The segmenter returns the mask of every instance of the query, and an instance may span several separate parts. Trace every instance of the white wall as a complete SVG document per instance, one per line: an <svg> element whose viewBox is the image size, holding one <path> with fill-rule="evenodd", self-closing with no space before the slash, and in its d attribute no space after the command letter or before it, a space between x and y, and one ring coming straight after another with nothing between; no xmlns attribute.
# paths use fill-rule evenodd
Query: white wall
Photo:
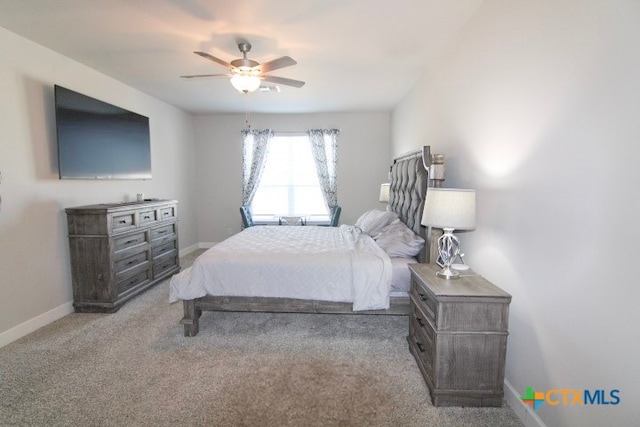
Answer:
<svg viewBox="0 0 640 427"><path fill-rule="evenodd" d="M635 187L640 181L640 142L640 2L625 0L539 0L535 1L487 0L434 68L428 71L392 114L393 152L398 153L427 142L448 156L448 186L478 188L478 230L462 235L464 250L471 267L512 294L506 377L517 393L523 394L528 385L539 391L554 389L620 389L620 405L586 406L542 405L536 414L548 426L637 425L640 376L637 366L640 283L635 277L636 244L640 239L640 198ZM531 426L535 418L516 408Z"/></svg>
<svg viewBox="0 0 640 427"><path fill-rule="evenodd" d="M0 346L71 311L72 294L66 224L65 207L89 204L132 200L139 191L150 197L178 199L180 203L180 246L184 247L197 243L195 198L192 190L195 186L195 159L193 121L191 116L67 58L0 28L0 94L0 171L2 177L0 191ZM58 179L53 88L55 83L150 117L153 179L148 181L64 181Z"/></svg>
<svg viewBox="0 0 640 427"><path fill-rule="evenodd" d="M388 179L390 152L390 113L337 113L315 114L251 114L251 127L255 129L270 128L277 132L303 132L311 128L340 128L338 156L338 200L342 208L340 223L352 225L365 210L385 207L378 202L380 184ZM242 141L240 132L245 126L245 114L229 115L205 115L196 117L197 162L198 178L198 226L201 242L218 242L241 229L239 210L242 196Z"/></svg>

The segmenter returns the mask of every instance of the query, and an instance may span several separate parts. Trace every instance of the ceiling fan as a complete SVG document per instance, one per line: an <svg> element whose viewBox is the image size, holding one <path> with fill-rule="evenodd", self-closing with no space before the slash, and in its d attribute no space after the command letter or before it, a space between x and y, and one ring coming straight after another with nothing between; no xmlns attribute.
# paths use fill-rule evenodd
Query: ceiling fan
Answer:
<svg viewBox="0 0 640 427"><path fill-rule="evenodd" d="M237 45L244 58L237 59L227 62L205 52L197 51L193 53L212 61L228 69L230 73L224 74L215 74L185 75L180 77L187 79L207 77L229 77L232 85L239 91L245 93L253 92L259 88L262 81L291 86L299 88L303 86L305 82L297 80L275 76L267 75L268 72L297 64L297 62L287 55L261 64L258 62L247 58L247 54L251 49L251 44L246 42L241 42Z"/></svg>

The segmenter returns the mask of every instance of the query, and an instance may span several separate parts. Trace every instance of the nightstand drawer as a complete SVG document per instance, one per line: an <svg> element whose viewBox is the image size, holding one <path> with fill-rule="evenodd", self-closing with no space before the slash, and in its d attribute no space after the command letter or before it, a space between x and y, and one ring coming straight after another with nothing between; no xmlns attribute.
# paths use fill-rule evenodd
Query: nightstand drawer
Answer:
<svg viewBox="0 0 640 427"><path fill-rule="evenodd" d="M416 328L421 331L419 332L425 335L428 340L433 343L435 339L435 326L431 318L423 311L421 306L416 304L415 298L416 297L412 295L410 318L416 323Z"/></svg>
<svg viewBox="0 0 640 427"><path fill-rule="evenodd" d="M428 290L414 277L412 277L411 295L416 305L419 305L423 309L424 313L434 326L437 326L437 310L438 304L434 295Z"/></svg>
<svg viewBox="0 0 640 427"><path fill-rule="evenodd" d="M422 327L417 320L418 319L412 317L411 320L410 326L412 334L415 338L418 349L422 352L429 362L429 364L433 364L434 356L434 341L429 335L433 336L433 331L431 334L427 333L428 327Z"/></svg>
<svg viewBox="0 0 640 427"><path fill-rule="evenodd" d="M414 320L412 319L409 325L409 334L408 338L410 349L417 361L428 383L433 385L434 369L433 370L434 363L434 350L433 346L418 329Z"/></svg>

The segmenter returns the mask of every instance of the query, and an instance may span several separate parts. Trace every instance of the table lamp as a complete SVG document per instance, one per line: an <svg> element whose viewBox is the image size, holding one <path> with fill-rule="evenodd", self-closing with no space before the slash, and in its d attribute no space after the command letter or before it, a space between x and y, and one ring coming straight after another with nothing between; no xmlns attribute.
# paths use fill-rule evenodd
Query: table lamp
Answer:
<svg viewBox="0 0 640 427"><path fill-rule="evenodd" d="M444 234L438 239L439 258L442 262L442 270L438 271L435 275L448 279L455 279L460 277L459 273L451 269L451 264L460 254L460 243L458 238L452 234L454 230L475 230L476 214L476 190L448 188L428 188L425 203L421 224L427 226L443 229Z"/></svg>

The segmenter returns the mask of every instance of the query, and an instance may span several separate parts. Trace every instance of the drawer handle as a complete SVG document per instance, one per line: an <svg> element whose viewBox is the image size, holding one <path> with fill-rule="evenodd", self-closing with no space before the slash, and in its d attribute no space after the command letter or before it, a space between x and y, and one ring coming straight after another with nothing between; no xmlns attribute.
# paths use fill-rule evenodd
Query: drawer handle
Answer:
<svg viewBox="0 0 640 427"><path fill-rule="evenodd" d="M170 212L164 212L163 214L166 216L170 215Z"/></svg>
<svg viewBox="0 0 640 427"><path fill-rule="evenodd" d="M136 263L137 261L135 260L134 260L127 262L126 266L127 265L131 265Z"/></svg>
<svg viewBox="0 0 640 427"><path fill-rule="evenodd" d="M423 347L422 343L416 341L416 344L420 351L421 352L423 353L427 350Z"/></svg>
<svg viewBox="0 0 640 427"><path fill-rule="evenodd" d="M416 317L416 320L421 327L425 327L426 325L423 320L422 318L418 317Z"/></svg>
<svg viewBox="0 0 640 427"><path fill-rule="evenodd" d="M127 222L127 220L120 220L119 223L122 224L126 224Z"/></svg>
<svg viewBox="0 0 640 427"><path fill-rule="evenodd" d="M168 231L166 230L161 230L163 231L159 231L156 233L160 234L164 234Z"/></svg>
<svg viewBox="0 0 640 427"><path fill-rule="evenodd" d="M138 282L138 279L132 279L131 281L130 279L129 285L132 285Z"/></svg>
<svg viewBox="0 0 640 427"><path fill-rule="evenodd" d="M428 301L428 297L421 293L417 294L419 295L420 299L424 302Z"/></svg>
<svg viewBox="0 0 640 427"><path fill-rule="evenodd" d="M147 215L143 217L145 218L143 219L150 219L151 217Z"/></svg>
<svg viewBox="0 0 640 427"><path fill-rule="evenodd" d="M129 240L124 243L127 244L137 243L137 239L135 240Z"/></svg>

